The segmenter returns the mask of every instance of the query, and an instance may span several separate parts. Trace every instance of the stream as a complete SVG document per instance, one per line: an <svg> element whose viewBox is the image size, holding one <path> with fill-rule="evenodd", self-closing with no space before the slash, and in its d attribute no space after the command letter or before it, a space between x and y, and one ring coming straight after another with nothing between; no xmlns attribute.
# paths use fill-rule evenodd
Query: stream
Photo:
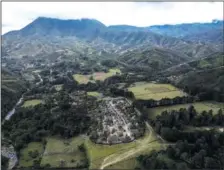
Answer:
<svg viewBox="0 0 224 170"><path fill-rule="evenodd" d="M18 160L16 153L13 146L11 145L7 147L6 146L2 146L1 151L1 155L5 157L9 158L8 169L12 169L17 164Z"/></svg>
<svg viewBox="0 0 224 170"><path fill-rule="evenodd" d="M2 146L1 149L1 155L5 156L5 157L9 158L8 170L9 169L13 169L16 165L18 161L18 158L13 146L14 145L9 145L11 146ZM23 93L21 97L15 105L11 111L9 111L5 118L5 120L3 120L2 124L3 126L4 122L10 120L11 116L16 113L16 107L20 105L23 101L24 97L24 95L26 92L25 93L24 93ZM38 75L38 76L40 80L41 81L37 83L39 84L43 82L43 80L39 74Z"/></svg>
<svg viewBox="0 0 224 170"><path fill-rule="evenodd" d="M2 146L1 149L1 155L5 156L5 157L9 158L9 160L8 169L12 169L15 165L16 167L17 161L18 163L18 158L13 146L14 145L9 145L11 146ZM16 109L16 107L20 105L21 104L23 100L23 95L25 94L23 94L16 104L11 111L9 111L5 118L5 120L1 123L4 124L4 122L10 120L11 116L15 113Z"/></svg>
<svg viewBox="0 0 224 170"><path fill-rule="evenodd" d="M5 120L10 120L11 117L15 112L16 107L21 104L23 100L23 97L24 93L16 104L11 111L9 111L5 118Z"/></svg>

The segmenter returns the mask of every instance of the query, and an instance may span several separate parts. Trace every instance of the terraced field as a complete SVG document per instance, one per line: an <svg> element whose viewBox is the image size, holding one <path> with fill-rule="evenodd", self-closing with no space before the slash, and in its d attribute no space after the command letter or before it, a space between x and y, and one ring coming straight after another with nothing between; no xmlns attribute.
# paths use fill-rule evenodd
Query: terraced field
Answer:
<svg viewBox="0 0 224 170"><path fill-rule="evenodd" d="M150 99L159 100L163 98L174 98L178 96L184 96L188 95L175 87L169 84L159 84L143 82L139 82L132 84L128 89L128 90L133 92L136 99Z"/></svg>
<svg viewBox="0 0 224 170"><path fill-rule="evenodd" d="M164 106L152 108L148 109L149 117L149 118L154 119L155 119L157 115L160 115L163 111L168 110L166 111L179 110L181 108L187 108L191 105L193 105L195 107L196 111L200 113L205 110L207 111L212 110L213 110L213 114L216 114L220 108L224 111L224 104L212 101L207 101L205 102L200 102L184 104L181 104L169 106Z"/></svg>
<svg viewBox="0 0 224 170"><path fill-rule="evenodd" d="M25 101L23 105L21 106L24 107L34 106L40 104L41 104L42 100L36 99L31 99L33 100L29 100Z"/></svg>

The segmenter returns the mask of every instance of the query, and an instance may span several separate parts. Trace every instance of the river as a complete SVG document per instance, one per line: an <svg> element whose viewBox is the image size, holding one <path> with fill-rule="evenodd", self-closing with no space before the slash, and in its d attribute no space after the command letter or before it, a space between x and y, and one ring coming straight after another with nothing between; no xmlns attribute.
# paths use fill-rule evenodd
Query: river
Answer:
<svg viewBox="0 0 224 170"><path fill-rule="evenodd" d="M15 112L16 107L21 104L23 100L23 97L24 93L22 96L16 104L11 111L9 111L5 118L5 120L10 120L11 117Z"/></svg>
<svg viewBox="0 0 224 170"><path fill-rule="evenodd" d="M6 157L9 158L9 162L8 169L11 169L16 166L16 165L18 161L17 155L14 149L13 145L9 145L11 146L2 146L1 150L1 154ZM20 105L23 102L24 98L24 94L26 93L23 93L21 97L15 105L11 111L9 111L5 118L5 119L2 123L3 125L5 120L6 121L10 120L11 116L16 113L16 107ZM39 73L38 76L40 80L37 84L38 85L43 82L43 80ZM28 88L27 90L29 90Z"/></svg>
<svg viewBox="0 0 224 170"><path fill-rule="evenodd" d="M18 158L13 146L14 145L9 145L11 146L2 146L1 149L1 155L5 156L5 157L9 158L8 170L9 169L11 169L16 166L17 162L18 162ZM5 119L2 123L3 126L4 122L10 120L11 116L14 114L15 114L16 108L18 106L23 102L24 97L23 97L25 93L23 93L21 97L15 105L11 111L9 111L5 118ZM40 80L40 82L38 82L38 85L43 82L43 80L39 74L38 75L38 76ZM28 88L27 90L29 90Z"/></svg>
<svg viewBox="0 0 224 170"><path fill-rule="evenodd" d="M11 169L17 164L18 160L17 155L14 149L13 145L9 145L11 146L2 146L1 149L1 154L6 157L10 159L9 160L8 169ZM23 100L23 95L25 94L23 94L16 104L11 111L9 111L5 118L5 122L6 121L10 120L11 116L15 113L16 109L16 107L20 105L21 104ZM4 121L1 123L4 124Z"/></svg>
<svg viewBox="0 0 224 170"><path fill-rule="evenodd" d="M11 145L7 147L6 146L2 146L1 151L1 155L5 157L9 158L8 169L12 169L17 164L18 160L17 155L15 151L13 146Z"/></svg>

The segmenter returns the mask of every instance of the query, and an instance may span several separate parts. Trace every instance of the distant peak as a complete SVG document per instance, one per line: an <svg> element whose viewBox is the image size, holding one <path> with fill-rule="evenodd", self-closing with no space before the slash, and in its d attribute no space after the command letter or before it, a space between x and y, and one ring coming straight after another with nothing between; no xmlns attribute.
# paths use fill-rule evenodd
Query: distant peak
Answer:
<svg viewBox="0 0 224 170"><path fill-rule="evenodd" d="M212 23L215 23L224 22L223 20L214 19L213 21L212 19Z"/></svg>

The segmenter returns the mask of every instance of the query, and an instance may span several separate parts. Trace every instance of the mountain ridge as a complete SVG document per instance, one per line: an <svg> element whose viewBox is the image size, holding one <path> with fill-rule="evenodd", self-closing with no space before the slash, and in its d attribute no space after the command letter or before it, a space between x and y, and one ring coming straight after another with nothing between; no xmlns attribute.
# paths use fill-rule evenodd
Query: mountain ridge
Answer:
<svg viewBox="0 0 224 170"><path fill-rule="evenodd" d="M80 21L85 20L90 21L94 21L99 24L100 24L105 27L110 28L114 28L119 29L119 26L122 29L127 28L147 30L147 29L152 30L152 29L157 27L159 28L176 27L182 26L199 25L211 25L209 24L218 25L222 25L223 27L224 20L214 20L211 22L197 22L189 23L171 24L155 25L140 27L142 26L129 25L123 24L119 25L111 25L107 26L101 22L95 19L86 18L76 19L61 19L52 17L48 17L40 16L41 17L37 17L35 20L28 24L26 25L29 25L33 23L41 20L45 20L47 19L52 20L69 21ZM3 36L7 34L13 31L6 32L8 33L3 34ZM12 30L15 31L19 31L17 30ZM22 27L20 30L23 29ZM24 29L26 27L25 25Z"/></svg>
<svg viewBox="0 0 224 170"><path fill-rule="evenodd" d="M203 43L195 41L186 40L182 38L174 37L160 34L144 27L138 27L126 25L108 26L94 19L64 20L55 18L39 17L37 19L23 28L17 31L12 31L2 36L4 53L9 56L19 56L30 55L34 56L43 53L51 53L57 49L61 50L78 48L76 46L80 44L86 48L93 48L101 51L105 51L109 53L121 54L134 49L141 48L153 48L157 47L171 50L175 52L182 53L183 56L187 56L195 58L199 58L206 54L211 54L215 52L223 50L220 45ZM216 24L220 22L215 22Z"/></svg>

